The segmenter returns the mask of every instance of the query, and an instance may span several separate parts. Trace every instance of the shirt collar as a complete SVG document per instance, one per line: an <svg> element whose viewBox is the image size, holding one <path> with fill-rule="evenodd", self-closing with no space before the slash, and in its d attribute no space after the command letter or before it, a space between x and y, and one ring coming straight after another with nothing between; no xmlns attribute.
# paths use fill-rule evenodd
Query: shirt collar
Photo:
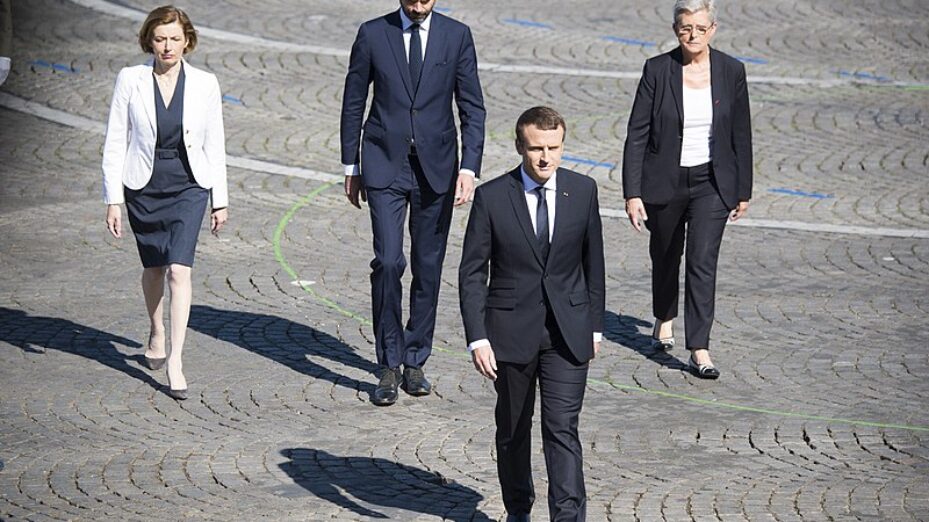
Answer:
<svg viewBox="0 0 929 522"><path fill-rule="evenodd" d="M534 190L540 185L527 174L524 168L524 165L520 164L520 171L522 178L524 189L524 191L529 192ZM556 186L557 170L556 170L543 186L548 190L556 191Z"/></svg>
<svg viewBox="0 0 929 522"><path fill-rule="evenodd" d="M410 20L403 10L404 9L400 8L399 13L401 18L403 31L405 32L409 30L411 26L414 22ZM432 12L430 13L423 22L420 23L420 29L428 32L431 24Z"/></svg>

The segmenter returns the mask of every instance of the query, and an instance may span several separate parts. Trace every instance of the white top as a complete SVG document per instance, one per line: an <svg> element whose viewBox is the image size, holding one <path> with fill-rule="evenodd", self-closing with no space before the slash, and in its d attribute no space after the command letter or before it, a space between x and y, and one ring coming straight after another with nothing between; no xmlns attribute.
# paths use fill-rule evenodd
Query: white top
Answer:
<svg viewBox="0 0 929 522"><path fill-rule="evenodd" d="M707 163L711 160L712 138L712 126L713 110L711 86L697 90L683 85L683 99L684 121L680 163L680 167L691 167Z"/></svg>

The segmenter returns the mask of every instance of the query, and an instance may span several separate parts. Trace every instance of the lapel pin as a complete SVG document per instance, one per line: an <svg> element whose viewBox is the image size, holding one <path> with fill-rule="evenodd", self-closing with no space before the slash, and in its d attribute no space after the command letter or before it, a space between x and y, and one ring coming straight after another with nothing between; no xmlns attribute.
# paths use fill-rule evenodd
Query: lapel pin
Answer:
<svg viewBox="0 0 929 522"><path fill-rule="evenodd" d="M564 192L564 191L562 192L563 196L567 197L568 196L568 192Z"/></svg>

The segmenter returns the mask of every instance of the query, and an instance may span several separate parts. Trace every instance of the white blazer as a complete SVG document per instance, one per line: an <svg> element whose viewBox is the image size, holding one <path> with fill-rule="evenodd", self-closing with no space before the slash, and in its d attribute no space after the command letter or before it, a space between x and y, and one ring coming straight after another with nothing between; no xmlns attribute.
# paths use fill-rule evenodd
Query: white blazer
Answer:
<svg viewBox="0 0 929 522"><path fill-rule="evenodd" d="M123 186L136 190L145 187L152 175L154 153L157 137L157 126L152 60L145 64L123 68L118 75L111 104L104 147L102 164L104 201L108 204L124 203ZM212 209L225 208L228 204L228 193L221 92L215 75L196 68L183 61L185 80L183 122L183 136L191 169L197 184L206 189L211 189Z"/></svg>

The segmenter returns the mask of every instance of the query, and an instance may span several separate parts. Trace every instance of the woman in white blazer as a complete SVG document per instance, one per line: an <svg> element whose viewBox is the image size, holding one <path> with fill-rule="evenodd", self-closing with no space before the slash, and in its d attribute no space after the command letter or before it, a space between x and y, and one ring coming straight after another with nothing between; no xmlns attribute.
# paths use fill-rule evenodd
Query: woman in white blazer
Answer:
<svg viewBox="0 0 929 522"><path fill-rule="evenodd" d="M191 272L197 240L208 199L212 199L210 219L212 233L217 233L227 220L228 191L220 87L214 75L191 66L182 57L193 50L197 42L196 32L187 15L180 9L165 5L150 12L139 33L139 42L144 52L154 55L147 64L123 68L117 78L110 110L103 156L104 200L107 205L106 222L108 230L116 239L122 236L121 204L125 204L143 266L142 286L150 322L150 333L144 360L151 370L166 367L169 395L179 401L188 397L181 359L190 310L192 293ZM167 345L163 318L163 301L166 279L171 293L171 336Z"/></svg>

